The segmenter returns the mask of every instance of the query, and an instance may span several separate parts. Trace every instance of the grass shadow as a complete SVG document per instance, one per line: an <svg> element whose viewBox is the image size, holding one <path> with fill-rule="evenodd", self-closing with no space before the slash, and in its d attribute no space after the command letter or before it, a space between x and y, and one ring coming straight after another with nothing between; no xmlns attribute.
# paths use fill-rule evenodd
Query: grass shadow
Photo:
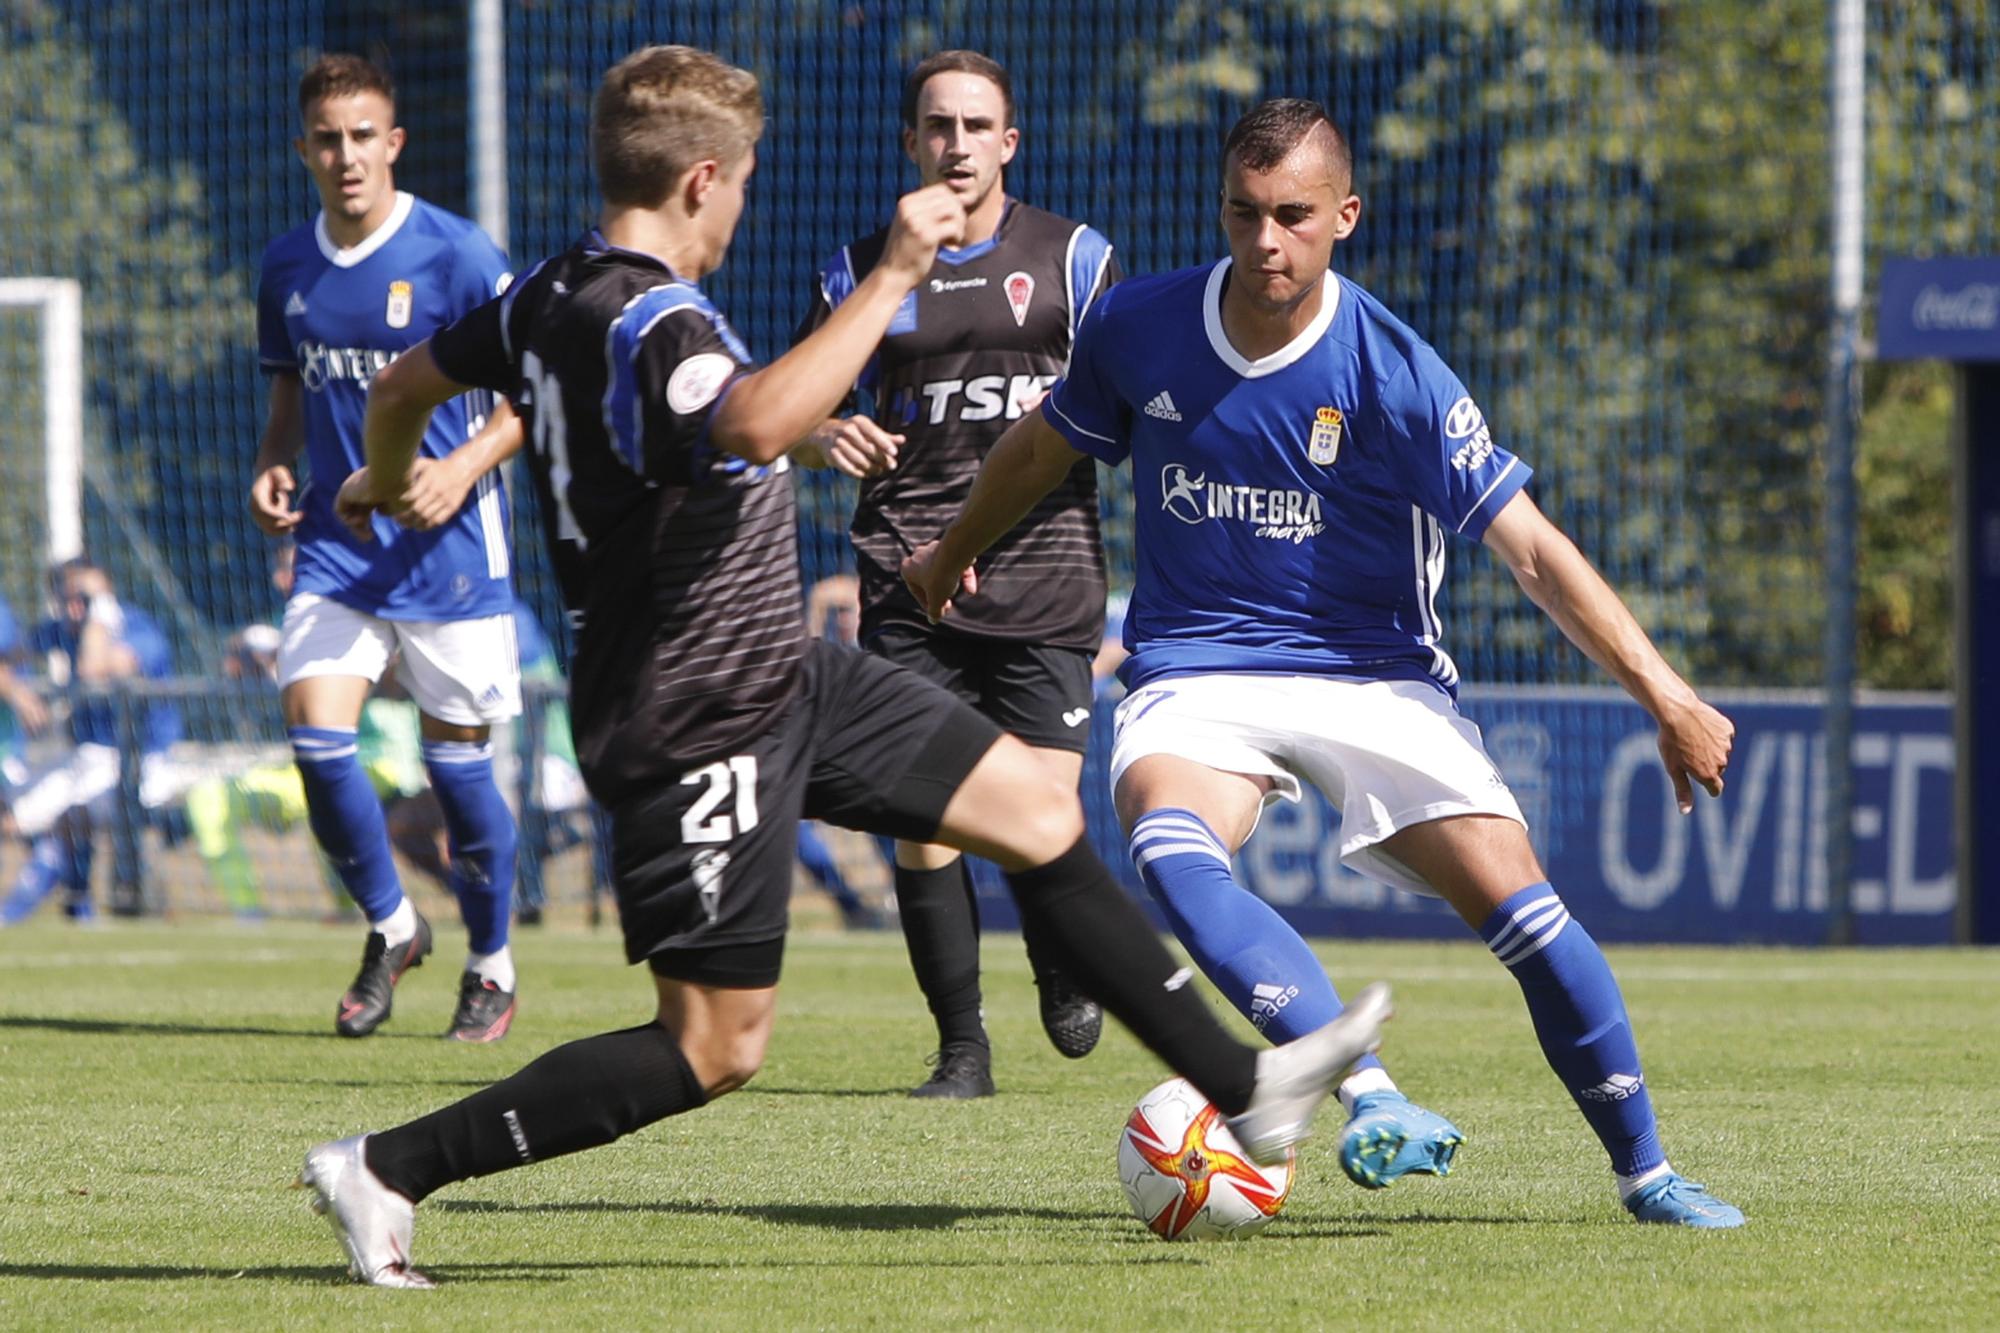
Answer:
<svg viewBox="0 0 2000 1333"><path fill-rule="evenodd" d="M765 1086L753 1083L743 1089L739 1095L747 1096L764 1095L786 1097L800 1096L846 1098L906 1098L910 1095L908 1087L894 1086L878 1088L849 1088L798 1086Z"/></svg>
<svg viewBox="0 0 2000 1333"><path fill-rule="evenodd" d="M1104 1210L1082 1211L1040 1207L888 1204L878 1205L757 1203L745 1204L705 1203L682 1201L628 1201L594 1200L525 1204L478 1200L431 1200L426 1206L440 1211L482 1214L650 1214L676 1216L749 1218L784 1225L860 1231L920 1231L949 1229L966 1220L996 1219L1091 1224L1129 1221L1126 1214Z"/></svg>
<svg viewBox="0 0 2000 1333"><path fill-rule="evenodd" d="M344 1270L326 1265L249 1266L243 1267L186 1265L71 1264L0 1263L0 1279L13 1278L94 1281L168 1281L242 1278L324 1284L336 1277L344 1277Z"/></svg>
<svg viewBox="0 0 2000 1333"><path fill-rule="evenodd" d="M1257 1239L1260 1244L1386 1238L1396 1230L1407 1226L1461 1223L1483 1225L1529 1220L1475 1217L1417 1216L1402 1218L1295 1218L1287 1213L1274 1220L1269 1229L1259 1233Z"/></svg>
<svg viewBox="0 0 2000 1333"><path fill-rule="evenodd" d="M91 1281L172 1281L249 1279L323 1285L346 1285L349 1281L344 1268L333 1264L254 1266L91 1264L0 1264L0 1281L9 1278ZM549 1273L562 1274L628 1268L704 1268L713 1266L694 1262L636 1261L523 1261L480 1264L453 1264L423 1270L434 1276L453 1275L463 1278L501 1278Z"/></svg>
<svg viewBox="0 0 2000 1333"><path fill-rule="evenodd" d="M280 1077L249 1079L245 1078L212 1080L216 1085L235 1086L275 1086L279 1085L348 1088L355 1089L422 1088L465 1089L482 1089L490 1086L502 1076L495 1077L446 1079L371 1077L366 1079L344 1079L317 1077Z"/></svg>
<svg viewBox="0 0 2000 1333"><path fill-rule="evenodd" d="M314 1039L340 1039L333 1032L244 1025L144 1022L128 1020L27 1015L0 1015L0 1029L30 1029L80 1035L146 1036L263 1036ZM419 1033L376 1034L414 1039Z"/></svg>

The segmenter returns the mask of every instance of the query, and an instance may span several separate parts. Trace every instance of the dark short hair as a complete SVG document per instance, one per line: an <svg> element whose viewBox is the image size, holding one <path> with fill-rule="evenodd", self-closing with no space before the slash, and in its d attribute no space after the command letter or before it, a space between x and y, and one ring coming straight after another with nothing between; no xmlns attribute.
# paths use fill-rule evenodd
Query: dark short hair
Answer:
<svg viewBox="0 0 2000 1333"><path fill-rule="evenodd" d="M314 103L326 98L349 96L371 91L379 94L395 108L395 92L393 82L383 69L361 56L344 53L331 53L320 56L301 78L298 88L298 108L302 118Z"/></svg>
<svg viewBox="0 0 2000 1333"><path fill-rule="evenodd" d="M1005 68L993 59L979 52L963 49L952 49L939 52L927 58L912 70L904 85L901 106L902 123L907 128L915 129L917 104L923 86L933 77L946 72L967 72L992 82L1001 93L1004 109L1004 128L1013 124L1015 110L1010 78Z"/></svg>
<svg viewBox="0 0 2000 1333"><path fill-rule="evenodd" d="M1249 171L1269 172L1319 126L1324 125L1333 142L1328 155L1337 175L1352 182L1352 155L1346 140L1319 102L1294 97L1263 101L1240 118L1229 132L1224 147L1224 164L1234 157Z"/></svg>

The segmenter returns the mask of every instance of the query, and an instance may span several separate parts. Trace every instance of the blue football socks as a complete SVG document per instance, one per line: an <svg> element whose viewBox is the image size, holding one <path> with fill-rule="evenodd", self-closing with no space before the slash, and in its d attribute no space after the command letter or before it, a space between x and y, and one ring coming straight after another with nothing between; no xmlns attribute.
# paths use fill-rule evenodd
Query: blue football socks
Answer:
<svg viewBox="0 0 2000 1333"><path fill-rule="evenodd" d="M1130 844L1132 860L1180 942L1223 995L1274 1043L1286 1043L1320 1028L1340 1014L1343 1007L1325 970L1301 936L1261 899L1235 883L1225 845L1199 817L1186 809L1167 807L1148 812L1134 826ZM1380 1061L1372 1054L1357 1062L1356 1069L1381 1069Z"/></svg>
<svg viewBox="0 0 2000 1333"><path fill-rule="evenodd" d="M305 788L310 827L348 892L372 924L387 921L405 900L392 859L381 806L371 783L357 760L356 729L294 726L287 729Z"/></svg>
<svg viewBox="0 0 2000 1333"><path fill-rule="evenodd" d="M517 833L513 817L493 778L493 746L491 742L425 740L422 745L423 761L446 822L453 883L474 955L495 955L507 946L516 866Z"/></svg>
<svg viewBox="0 0 2000 1333"><path fill-rule="evenodd" d="M1620 991L1603 953L1547 882L1527 886L1502 902L1479 929L1482 939L1520 984L1544 1054L1611 1157L1613 1169L1622 1177L1641 1177L1664 1162L1655 1119Z"/></svg>

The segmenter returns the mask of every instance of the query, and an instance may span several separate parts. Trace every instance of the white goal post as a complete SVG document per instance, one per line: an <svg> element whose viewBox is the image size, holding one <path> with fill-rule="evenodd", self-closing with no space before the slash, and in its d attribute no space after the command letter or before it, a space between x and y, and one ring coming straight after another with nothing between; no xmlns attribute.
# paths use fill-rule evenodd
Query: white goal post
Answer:
<svg viewBox="0 0 2000 1333"><path fill-rule="evenodd" d="M44 406L44 450L47 559L51 564L83 554L81 509L84 400L83 371L82 291L80 281L70 278L24 277L0 279L0 307L29 307L39 312Z"/></svg>

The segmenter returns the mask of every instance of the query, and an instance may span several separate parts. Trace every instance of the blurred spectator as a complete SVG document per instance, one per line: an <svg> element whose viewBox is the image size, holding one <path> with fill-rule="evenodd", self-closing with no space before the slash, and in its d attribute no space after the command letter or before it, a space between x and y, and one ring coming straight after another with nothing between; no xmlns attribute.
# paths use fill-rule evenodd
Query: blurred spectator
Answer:
<svg viewBox="0 0 2000 1333"><path fill-rule="evenodd" d="M849 646L857 645L860 620L859 584L856 575L838 574L825 577L812 587L807 598L807 624L809 634Z"/></svg>
<svg viewBox="0 0 2000 1333"><path fill-rule="evenodd" d="M47 707L22 670L27 660L26 645L10 607L0 599L0 794L8 793L27 780L28 774L23 744L25 736L40 736L50 721Z"/></svg>
<svg viewBox="0 0 2000 1333"><path fill-rule="evenodd" d="M1092 661L1093 690L1098 699L1120 699L1125 691L1115 673L1129 655L1123 643L1124 625L1130 598L1129 592L1112 591L1107 597L1105 625L1100 645Z"/></svg>
<svg viewBox="0 0 2000 1333"><path fill-rule="evenodd" d="M79 694L70 709L69 728L74 747L54 762L30 769L8 797L16 832L29 842L29 855L0 911L0 926L22 921L59 886L68 889L67 914L79 920L95 915L89 896L94 826L113 811L121 776L118 700ZM47 656L52 682L92 691L136 679L160 679L172 675L171 651L163 632L145 612L120 604L109 576L81 557L57 566L50 577L54 614L33 631L30 645ZM134 704L141 759L138 789L141 806L158 809L184 791L195 775L165 752L181 736L181 711L169 701L147 701Z"/></svg>

